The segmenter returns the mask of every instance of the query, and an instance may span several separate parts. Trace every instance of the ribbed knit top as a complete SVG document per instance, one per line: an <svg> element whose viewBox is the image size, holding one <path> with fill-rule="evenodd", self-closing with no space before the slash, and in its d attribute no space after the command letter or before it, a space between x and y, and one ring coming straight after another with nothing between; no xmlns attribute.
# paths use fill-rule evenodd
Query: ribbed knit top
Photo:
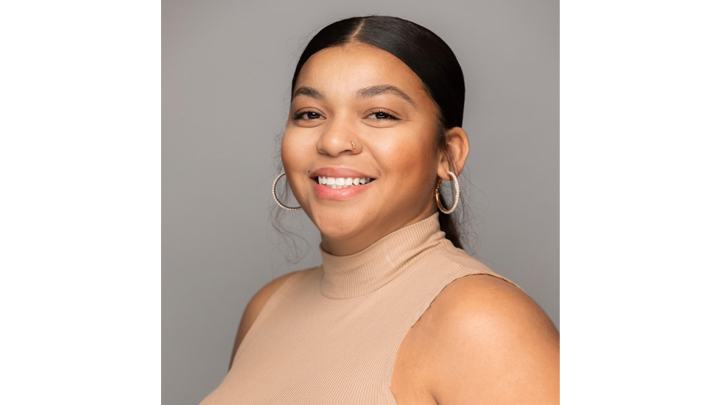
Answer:
<svg viewBox="0 0 720 405"><path fill-rule="evenodd" d="M200 405L257 405L264 404L323 405L362 404L396 405L390 386L397 350L408 331L447 284L460 277L472 274L489 274L516 285L511 281L495 273L461 249L455 248L439 227L438 212L429 217L390 233L360 252L345 256L334 256L320 247L323 265L291 275L269 299L239 346L231 369L217 388L202 401Z"/></svg>

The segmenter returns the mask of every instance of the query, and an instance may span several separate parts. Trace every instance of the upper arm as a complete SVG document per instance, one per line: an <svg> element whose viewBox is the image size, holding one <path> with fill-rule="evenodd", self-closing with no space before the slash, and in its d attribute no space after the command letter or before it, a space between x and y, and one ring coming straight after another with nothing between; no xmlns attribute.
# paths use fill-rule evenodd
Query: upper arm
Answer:
<svg viewBox="0 0 720 405"><path fill-rule="evenodd" d="M270 298L280 287L287 278L300 271L295 271L279 277L271 281L261 288L258 291L249 301L245 309L240 322L233 347L229 368L231 368L234 357L241 343L267 302Z"/></svg>
<svg viewBox="0 0 720 405"><path fill-rule="evenodd" d="M439 405L472 404L547 404L559 402L559 333L544 311L524 292L507 282L491 276L474 275L460 278L449 284L437 298L434 304L436 312L432 352L436 371L429 379L429 388Z"/></svg>

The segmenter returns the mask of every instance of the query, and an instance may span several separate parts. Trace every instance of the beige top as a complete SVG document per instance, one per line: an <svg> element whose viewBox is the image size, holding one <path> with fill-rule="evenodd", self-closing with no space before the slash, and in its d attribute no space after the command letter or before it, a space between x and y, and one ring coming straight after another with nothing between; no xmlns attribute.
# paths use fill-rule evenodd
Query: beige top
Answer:
<svg viewBox="0 0 720 405"><path fill-rule="evenodd" d="M369 404L396 405L390 386L396 354L405 335L446 285L457 278L472 274L489 274L515 284L495 273L461 249L455 248L439 227L438 212L430 217L390 233L359 253L345 256L334 256L321 249L322 265L305 272L298 272L287 279L267 302L238 348L232 367L218 388L202 401L200 405L321 404Z"/></svg>

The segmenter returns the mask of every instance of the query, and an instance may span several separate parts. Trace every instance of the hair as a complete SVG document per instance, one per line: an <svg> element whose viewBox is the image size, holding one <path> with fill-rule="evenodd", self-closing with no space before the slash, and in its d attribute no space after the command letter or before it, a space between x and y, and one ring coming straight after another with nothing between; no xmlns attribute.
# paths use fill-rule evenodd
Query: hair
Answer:
<svg viewBox="0 0 720 405"><path fill-rule="evenodd" d="M369 16L348 18L333 23L320 30L309 42L300 56L292 79L291 94L295 89L297 79L303 66L312 55L324 49L355 42L367 44L388 52L392 54L406 64L421 80L426 90L438 109L438 116L436 146L448 158L450 170L457 173L452 152L447 146L445 135L447 129L462 126L465 95L464 77L459 62L450 48L442 39L431 31L413 22L396 17L373 15ZM439 218L440 228L445 232L446 238L459 248L463 248L462 235L456 216L457 210L452 214L448 215L440 213ZM446 197L441 194L440 199L444 207L449 207ZM462 212L467 211L462 203Z"/></svg>

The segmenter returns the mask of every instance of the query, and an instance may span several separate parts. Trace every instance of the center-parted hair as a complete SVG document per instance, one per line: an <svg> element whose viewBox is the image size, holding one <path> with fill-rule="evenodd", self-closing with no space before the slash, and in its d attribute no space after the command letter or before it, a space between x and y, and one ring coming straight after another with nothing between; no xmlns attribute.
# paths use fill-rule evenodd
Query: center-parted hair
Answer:
<svg viewBox="0 0 720 405"><path fill-rule="evenodd" d="M431 31L413 22L396 17L384 16L369 16L365 17L353 17L330 24L317 33L308 44L299 59L292 81L292 91L294 91L299 72L307 60L314 54L323 49L355 41L367 44L389 52L402 61L422 80L426 89L439 108L441 123L445 129L462 126L465 95L464 77L460 66L453 52L443 40Z"/></svg>
<svg viewBox="0 0 720 405"><path fill-rule="evenodd" d="M370 45L390 53L406 64L421 80L427 92L438 108L437 147L449 157L451 171L455 172L453 157L445 142L445 130L462 126L465 95L465 88L463 72L453 52L443 40L431 31L411 21L389 16L366 16L349 18L335 22L321 29L310 41L299 58L292 80L291 95L295 90L297 78L306 61L314 54L324 49L353 42L358 42ZM440 213L439 217L440 225L446 236L456 247L461 248L460 235L453 216ZM441 194L441 201L445 207L449 206L445 198Z"/></svg>

